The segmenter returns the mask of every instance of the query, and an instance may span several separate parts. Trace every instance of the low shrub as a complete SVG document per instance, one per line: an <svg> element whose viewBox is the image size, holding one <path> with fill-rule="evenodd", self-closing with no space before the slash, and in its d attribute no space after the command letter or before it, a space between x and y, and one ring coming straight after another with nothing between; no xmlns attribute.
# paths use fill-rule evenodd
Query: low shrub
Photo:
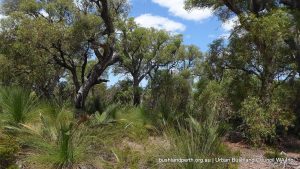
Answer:
<svg viewBox="0 0 300 169"><path fill-rule="evenodd" d="M240 111L240 114L243 120L243 123L241 127L243 131L248 142L256 146L260 146L266 143L274 142L278 135L276 130L278 127L287 128L292 124L294 117L291 113L281 108L274 99L270 105L261 105L260 99L256 97L249 97L242 103L242 107Z"/></svg>
<svg viewBox="0 0 300 169"><path fill-rule="evenodd" d="M266 152L264 155L264 157L266 157L268 159L284 158L286 158L286 155L283 153L282 153L277 149L273 150L271 150Z"/></svg>
<svg viewBox="0 0 300 169"><path fill-rule="evenodd" d="M19 147L17 141L12 138L7 136L1 135L1 132L0 135L0 169L5 169L9 168L14 169L12 168L17 166L15 166L16 160L16 154L19 150Z"/></svg>

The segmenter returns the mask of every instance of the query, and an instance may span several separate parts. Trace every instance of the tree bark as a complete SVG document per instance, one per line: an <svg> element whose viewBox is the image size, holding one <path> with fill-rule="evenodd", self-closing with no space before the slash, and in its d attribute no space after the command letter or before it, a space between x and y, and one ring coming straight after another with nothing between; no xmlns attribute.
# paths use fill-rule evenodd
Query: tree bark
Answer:
<svg viewBox="0 0 300 169"><path fill-rule="evenodd" d="M268 106L271 102L272 98L273 86L273 78L271 78L270 76L268 77L263 78L261 82L260 97L263 105Z"/></svg>
<svg viewBox="0 0 300 169"><path fill-rule="evenodd" d="M100 77L103 73L105 70L109 65L101 65L101 64L99 61L94 67L94 68L91 73L87 80L82 84L77 92L75 99L75 107L78 109L84 109L84 106L86 98L87 97L90 90L94 85L99 84L106 81L107 80L100 79Z"/></svg>
<svg viewBox="0 0 300 169"><path fill-rule="evenodd" d="M263 72L261 78L261 82L260 95L262 102L263 105L267 106L271 103L272 97L273 88L274 78L274 72L273 68L274 62L274 58L271 56L263 52L262 52L264 56ZM266 48L263 48L262 51L266 51Z"/></svg>
<svg viewBox="0 0 300 169"><path fill-rule="evenodd" d="M133 104L136 106L140 105L141 101L141 95L140 97L141 93L140 95L139 83L140 83L138 79L139 78L134 78L133 83Z"/></svg>

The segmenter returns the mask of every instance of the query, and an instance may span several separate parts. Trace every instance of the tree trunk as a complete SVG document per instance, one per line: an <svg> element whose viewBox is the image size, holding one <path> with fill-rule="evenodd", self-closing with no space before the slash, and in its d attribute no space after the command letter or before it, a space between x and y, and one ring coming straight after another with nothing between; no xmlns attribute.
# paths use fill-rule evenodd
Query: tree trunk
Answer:
<svg viewBox="0 0 300 169"><path fill-rule="evenodd" d="M141 100L140 95L139 84L139 80L136 78L134 78L133 85L133 104L136 106L140 105Z"/></svg>
<svg viewBox="0 0 300 169"><path fill-rule="evenodd" d="M267 106L271 103L272 97L273 81L273 79L271 79L267 78L269 79L265 79L262 81L262 85L260 91L260 97L262 101L262 104L266 106Z"/></svg>
<svg viewBox="0 0 300 169"><path fill-rule="evenodd" d="M85 103L85 101L90 89L91 89L93 82L92 80L88 80L86 83L81 86L76 95L75 100L75 107L78 109L84 109Z"/></svg>
<svg viewBox="0 0 300 169"><path fill-rule="evenodd" d="M297 71L300 76L300 49L299 49L296 54L295 58L297 66Z"/></svg>
<svg viewBox="0 0 300 169"><path fill-rule="evenodd" d="M94 85L101 83L100 77L106 68L108 66L101 66L100 62L99 64L98 62L94 67L94 68L91 73L87 80L82 84L77 92L75 99L75 107L80 110L84 110L86 98L87 97L90 90Z"/></svg>
<svg viewBox="0 0 300 169"><path fill-rule="evenodd" d="M275 71L273 70L274 60L273 56L270 55L266 52L264 52L268 50L263 46L265 45L260 45L264 47L262 48L263 60L263 72L260 80L261 80L260 96L262 103L262 105L267 106L269 106L271 102L272 98L273 87L274 79L274 73Z"/></svg>
<svg viewBox="0 0 300 169"><path fill-rule="evenodd" d="M268 106L271 102L272 98L273 86L274 81L274 77L272 69L272 59L271 57L266 60L264 66L264 70L261 80L260 97L263 105Z"/></svg>
<svg viewBox="0 0 300 169"><path fill-rule="evenodd" d="M75 87L75 91L78 92L80 88L80 84L78 80L76 69L74 68L75 69L71 70L72 75L72 79Z"/></svg>

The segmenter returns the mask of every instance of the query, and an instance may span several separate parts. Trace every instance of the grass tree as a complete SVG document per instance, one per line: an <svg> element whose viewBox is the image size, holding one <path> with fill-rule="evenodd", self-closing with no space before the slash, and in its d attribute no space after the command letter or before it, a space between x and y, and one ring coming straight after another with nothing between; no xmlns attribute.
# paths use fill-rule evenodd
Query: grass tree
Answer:
<svg viewBox="0 0 300 169"><path fill-rule="evenodd" d="M47 167L52 168L70 168L82 160L86 159L85 151L87 150L87 146L84 142L85 138L81 134L85 131L85 127L80 128L76 125L76 121L73 113L65 108L58 107L50 104L49 105L45 104L40 110L41 112L39 121L34 123L22 124L18 127L11 127L11 130L16 133L20 144L27 147L30 155L25 157L24 161L37 168Z"/></svg>
<svg viewBox="0 0 300 169"><path fill-rule="evenodd" d="M32 120L37 104L37 97L30 93L30 92L18 87L5 87L7 88L2 88L0 91L0 105L3 111L0 115L2 116L5 121L16 124L21 123L23 123L29 120Z"/></svg>

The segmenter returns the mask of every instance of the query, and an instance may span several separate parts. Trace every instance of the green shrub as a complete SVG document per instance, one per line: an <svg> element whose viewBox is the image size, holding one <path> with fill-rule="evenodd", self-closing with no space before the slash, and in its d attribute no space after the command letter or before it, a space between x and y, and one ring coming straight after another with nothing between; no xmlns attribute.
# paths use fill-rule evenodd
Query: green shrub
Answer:
<svg viewBox="0 0 300 169"><path fill-rule="evenodd" d="M275 149L276 150L267 151L264 155L267 159L271 159L282 158L286 158L286 155L282 154L279 150Z"/></svg>
<svg viewBox="0 0 300 169"><path fill-rule="evenodd" d="M114 103L119 103L124 105L125 104L131 104L133 100L133 94L132 81L127 79L120 81L109 89L110 95L111 93L111 98L110 100Z"/></svg>
<svg viewBox="0 0 300 169"><path fill-rule="evenodd" d="M171 75L168 71L162 70L157 72L151 82L150 86L151 90L148 97L146 99L144 105L146 109L153 112L156 116L156 120L158 121L158 125L171 124L176 124L179 119L182 119L188 116L188 110L191 102L191 86L188 79L182 75Z"/></svg>
<svg viewBox="0 0 300 169"><path fill-rule="evenodd" d="M103 111L107 108L108 104L109 98L107 98L108 94L106 85L104 84L101 84L97 85L92 88L90 93L86 99L85 104L85 111L90 114L93 114L98 111L98 112L102 112Z"/></svg>
<svg viewBox="0 0 300 169"><path fill-rule="evenodd" d="M128 107L124 107L118 110L120 111L116 112L116 120L120 123L122 123L126 125L125 127L128 128L128 135L132 137L142 139L147 138L148 134L146 126L151 126L151 119L148 119L148 118L143 109L139 107L135 107L129 106Z"/></svg>
<svg viewBox="0 0 300 169"><path fill-rule="evenodd" d="M244 132L246 137L249 142L255 145L259 145L264 142L269 138L274 137L275 137L276 133L275 132L275 124L267 121L271 120L271 117L259 103L259 99L254 97L251 97L247 99L242 103L242 107L240 111L242 117L244 122L244 127L243 125Z"/></svg>
<svg viewBox="0 0 300 169"><path fill-rule="evenodd" d="M210 81L204 85L203 83L202 88L198 89L198 90L195 95L195 100L193 108L193 116L201 121L205 121L207 117L209 117L211 113L215 114L215 116L216 120L224 122L227 122L231 115L232 111L231 104L227 101L225 92L222 85L216 81Z"/></svg>
<svg viewBox="0 0 300 169"><path fill-rule="evenodd" d="M8 169L18 169L20 168L16 165L12 165L7 168Z"/></svg>
<svg viewBox="0 0 300 169"><path fill-rule="evenodd" d="M14 139L7 136L4 136L0 135L0 169L12 168L16 161L16 153L18 152L19 148L18 144L17 143Z"/></svg>
<svg viewBox="0 0 300 169"><path fill-rule="evenodd" d="M265 143L269 142L273 142L277 136L276 130L278 126L283 126L281 127L286 128L291 125L294 117L288 112L281 108L274 99L270 105L261 105L260 99L256 97L249 97L242 103L242 107L240 111L240 114L243 120L243 123L241 127L248 141L254 145L259 146Z"/></svg>

